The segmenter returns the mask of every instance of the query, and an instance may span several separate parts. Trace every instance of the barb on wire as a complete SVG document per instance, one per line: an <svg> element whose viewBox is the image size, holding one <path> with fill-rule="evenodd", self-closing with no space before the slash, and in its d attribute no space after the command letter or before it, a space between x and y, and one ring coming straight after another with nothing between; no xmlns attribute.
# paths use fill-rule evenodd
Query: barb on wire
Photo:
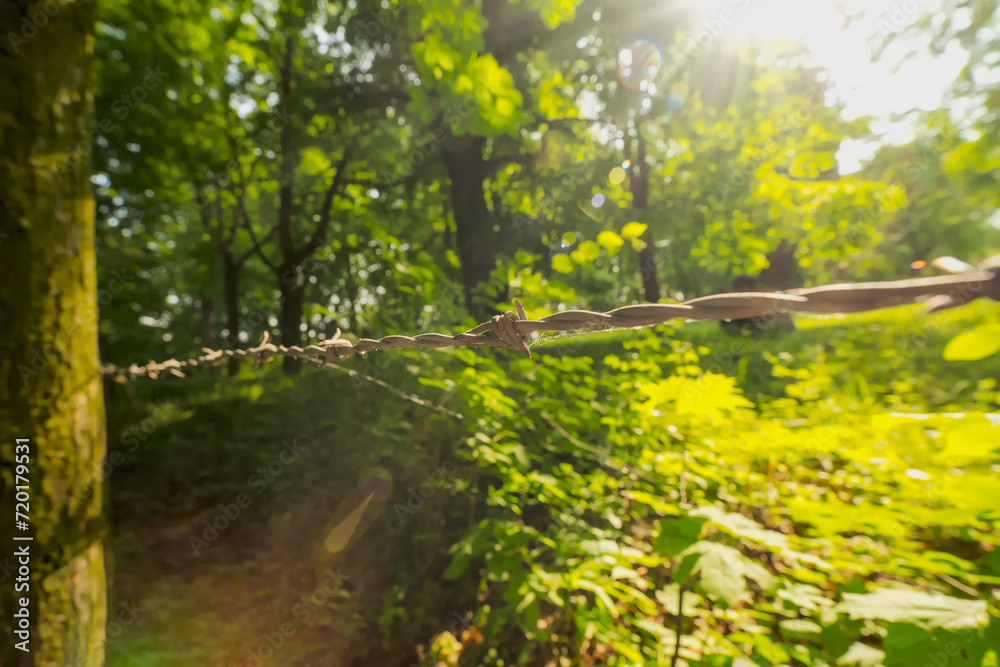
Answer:
<svg viewBox="0 0 1000 667"><path fill-rule="evenodd" d="M266 332L262 344L252 349L220 350L203 349L206 355L183 361L175 360L123 367L104 365L103 373L120 380L139 377L183 376L183 370L194 367L219 365L231 358L253 359L258 365L276 357L303 358L324 365L378 349L465 347L496 347L520 351L530 358L529 334L539 331L561 331L581 329L593 326L647 327L678 318L689 320L726 320L769 317L788 312L835 313L854 313L902 305L929 297L929 313L961 305L983 296L1000 302L1000 255L996 255L976 268L953 258L938 258L933 265L953 275L894 281L838 284L769 293L747 292L710 295L675 304L645 304L625 306L603 313L581 310L562 311L536 320L528 320L520 303L516 302L517 313L507 311L464 333L456 334L425 333L414 336L392 335L377 339L361 339L354 343L341 337L339 328L334 338L306 347L273 345Z"/></svg>

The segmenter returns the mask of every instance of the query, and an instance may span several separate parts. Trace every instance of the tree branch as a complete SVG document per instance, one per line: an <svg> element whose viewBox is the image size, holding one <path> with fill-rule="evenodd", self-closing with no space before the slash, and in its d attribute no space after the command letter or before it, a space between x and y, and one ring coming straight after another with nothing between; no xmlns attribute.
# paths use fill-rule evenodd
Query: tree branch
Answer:
<svg viewBox="0 0 1000 667"><path fill-rule="evenodd" d="M239 205L242 211L244 225L248 232L251 238L252 246L250 250L247 254L256 253L260 258L267 268L276 274L280 273L277 265L271 262L267 257L263 251L263 243L271 237L275 232L277 228L273 224L263 239L258 239L253 229L253 226L246 212L241 198ZM241 261L246 261L246 255Z"/></svg>
<svg viewBox="0 0 1000 667"><path fill-rule="evenodd" d="M484 175L490 176L500 169L510 164L517 164L525 167L528 163L529 154L520 153L507 155L497 156L484 161Z"/></svg>
<svg viewBox="0 0 1000 667"><path fill-rule="evenodd" d="M330 224L332 215L332 205L335 197L346 182L346 166L357 144L352 143L345 149L343 154L336 166L336 173L325 193L319 214L320 219L313 234L305 244L291 255L291 263L296 266L313 254L323 241Z"/></svg>
<svg viewBox="0 0 1000 667"><path fill-rule="evenodd" d="M212 180L216 191L216 195L214 203L216 214L217 223L221 237L219 242L220 246L224 245L232 240L226 232L226 228L224 216L224 211L222 203L222 190L217 178L213 176Z"/></svg>
<svg viewBox="0 0 1000 667"><path fill-rule="evenodd" d="M382 190L386 190L403 185L416 180L417 171L415 169L410 175L397 178L391 181L381 182L359 179L343 179L343 185L357 185L370 188L374 188Z"/></svg>
<svg viewBox="0 0 1000 667"><path fill-rule="evenodd" d="M256 252L264 264L275 273L279 273L276 265L271 263L263 252L263 245L276 233L276 226L272 225L266 235L258 240L253 230L253 225L245 206L246 182L241 168L238 172L240 190L237 200L237 207L243 220L243 224L251 238L252 246L244 255L237 259L236 266L241 267ZM250 170L251 175L259 157L252 162Z"/></svg>
<svg viewBox="0 0 1000 667"><path fill-rule="evenodd" d="M202 225L209 234L213 242L217 242L215 225L213 225L211 216L207 209L207 205L198 206ZM195 193L196 206L202 197L207 201L207 194L205 193L204 186L200 179L195 179L194 183Z"/></svg>
<svg viewBox="0 0 1000 667"><path fill-rule="evenodd" d="M240 226L237 221L237 211L241 212L246 217L246 211L242 204L246 191L246 183L242 168L238 163L238 155L233 145L233 159L238 165L236 170L239 187L239 193L237 197L237 207L234 211L232 230L226 235L228 241L235 241L235 236ZM257 163L260 159L260 156L256 156L250 165L248 173L252 175Z"/></svg>
<svg viewBox="0 0 1000 667"><path fill-rule="evenodd" d="M262 260L273 272L277 273L277 269L275 265L271 264L264 255L262 249L263 244L269 241L276 231L273 225L264 237L258 240L252 230L252 226L249 221L245 221L245 226L250 234L253 245L249 250L236 260L237 267L242 267L249 258L251 256L256 253L260 256Z"/></svg>
<svg viewBox="0 0 1000 667"><path fill-rule="evenodd" d="M541 125L547 125L551 127L567 126L577 122L586 122L592 124L605 122L598 118L576 117L564 117L552 119L544 118L537 120L534 127L536 128Z"/></svg>
<svg viewBox="0 0 1000 667"><path fill-rule="evenodd" d="M405 106L409 99L409 94L407 90L390 87L386 84L355 81L341 81L324 86L322 90L317 91L313 100L319 109L328 113L343 109L349 112L359 111L380 110L384 111L386 107L391 106L398 108Z"/></svg>

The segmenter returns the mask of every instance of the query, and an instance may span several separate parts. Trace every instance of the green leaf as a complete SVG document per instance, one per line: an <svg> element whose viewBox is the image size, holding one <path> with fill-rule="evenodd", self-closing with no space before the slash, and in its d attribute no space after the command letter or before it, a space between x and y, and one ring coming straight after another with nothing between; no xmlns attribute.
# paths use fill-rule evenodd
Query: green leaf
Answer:
<svg viewBox="0 0 1000 667"><path fill-rule="evenodd" d="M681 585L685 585L689 577L695 570L701 555L698 551L689 551L682 554L678 563L671 573L674 582Z"/></svg>
<svg viewBox="0 0 1000 667"><path fill-rule="evenodd" d="M654 592L654 597L663 607L666 612L672 615L677 615L678 611L679 593L679 584L675 583L671 583ZM694 616L699 614L699 610L704 608L704 601L702 597L696 593L688 590L685 593L683 601L683 609L680 610L684 616Z"/></svg>
<svg viewBox="0 0 1000 667"><path fill-rule="evenodd" d="M778 583L778 578L762 565L741 556L741 561L743 565L743 575L756 582L765 591L772 591Z"/></svg>
<svg viewBox="0 0 1000 667"><path fill-rule="evenodd" d="M566 254L557 254L551 259L553 269L561 273L571 273L574 268L574 264L570 257Z"/></svg>
<svg viewBox="0 0 1000 667"><path fill-rule="evenodd" d="M660 520L659 525L659 533L652 543L652 547L655 552L671 558L675 557L697 542L706 519L690 516Z"/></svg>
<svg viewBox="0 0 1000 667"><path fill-rule="evenodd" d="M974 565L970 562L948 553L931 550L919 550L915 552L908 552L900 554L900 563L912 569L916 572L925 574L938 573L961 577L964 573L974 571Z"/></svg>
<svg viewBox="0 0 1000 667"><path fill-rule="evenodd" d="M540 17L548 29L553 30L559 26L565 20L571 20L575 15L575 9L580 0L543 0L539 2L536 0L531 5L540 5L539 9Z"/></svg>
<svg viewBox="0 0 1000 667"><path fill-rule="evenodd" d="M960 334L948 342L944 349L943 358L949 361L973 361L983 359L1000 351L1000 323L981 325Z"/></svg>
<svg viewBox="0 0 1000 667"><path fill-rule="evenodd" d="M779 622L779 626L785 631L797 633L821 633L822 627L816 623L805 619L790 619Z"/></svg>
<svg viewBox="0 0 1000 667"><path fill-rule="evenodd" d="M465 550L461 550L454 554L450 563L444 574L445 579L451 580L456 579L464 573L468 567L471 559L471 554Z"/></svg>
<svg viewBox="0 0 1000 667"><path fill-rule="evenodd" d="M673 643L675 635L674 631L663 624L645 619L640 618L632 623L637 627L653 635L661 640L665 643Z"/></svg>
<svg viewBox="0 0 1000 667"><path fill-rule="evenodd" d="M667 405L680 414L691 414L706 417L714 421L724 419L724 414L754 407L754 404L742 396L737 384L736 378L714 373L706 373L697 379L673 375L662 381L640 385L639 392L649 397L648 407L652 408Z"/></svg>
<svg viewBox="0 0 1000 667"><path fill-rule="evenodd" d="M629 222L624 227L621 234L621 237L626 239L637 238L645 232L648 226L645 224L637 222Z"/></svg>
<svg viewBox="0 0 1000 667"><path fill-rule="evenodd" d="M609 256L614 256L624 244L624 240L617 234L611 231L603 231L597 235L597 244L603 247L607 250Z"/></svg>
<svg viewBox="0 0 1000 667"><path fill-rule="evenodd" d="M729 513L710 505L693 508L689 515L696 517L701 517L711 522L717 527L737 537L748 539L773 547L784 548L788 543L788 537L780 532L765 529L758 523L738 513Z"/></svg>
<svg viewBox="0 0 1000 667"><path fill-rule="evenodd" d="M604 588L599 584L589 580L585 580L581 579L576 583L579 588L593 592L598 600L605 606L607 610L613 613L617 613L615 603Z"/></svg>
<svg viewBox="0 0 1000 667"><path fill-rule="evenodd" d="M317 147L308 147L302 151L301 165L303 170L310 175L322 174L331 168L332 162L328 155L327 151L321 149Z"/></svg>
<svg viewBox="0 0 1000 667"><path fill-rule="evenodd" d="M504 446L505 450L511 453L521 466L526 469L530 467L530 460L526 451L523 445L518 444L509 444Z"/></svg>
<svg viewBox="0 0 1000 667"><path fill-rule="evenodd" d="M945 433L945 448L934 457L934 461L951 467L961 466L976 461L987 462L999 457L997 450L1000 450L1000 426L996 426L983 415L965 415L956 426Z"/></svg>
<svg viewBox="0 0 1000 667"><path fill-rule="evenodd" d="M986 647L978 632L971 630L956 631L937 628L931 630L909 623L889 623L883 645L886 654L884 662L885 667L910 667L914 665L930 664L971 667L980 667Z"/></svg>
<svg viewBox="0 0 1000 667"><path fill-rule="evenodd" d="M848 650L837 662L838 665L853 665L859 667L878 667L882 665L886 653L860 642L855 642Z"/></svg>
<svg viewBox="0 0 1000 667"><path fill-rule="evenodd" d="M842 602L835 607L836 611L848 614L850 618L912 623L919 623L927 627L953 629L975 628L987 621L985 600L966 600L907 589L879 588L867 594L844 593Z"/></svg>
<svg viewBox="0 0 1000 667"><path fill-rule="evenodd" d="M591 263L597 259L600 255L600 246L596 243L592 241L585 241L579 245L576 252L580 253L580 255L586 263Z"/></svg>
<svg viewBox="0 0 1000 667"><path fill-rule="evenodd" d="M687 552L700 554L697 564L697 569L700 574L700 585L704 591L723 601L729 606L735 604L746 593L746 584L743 578L744 566L742 557L738 550L728 546L708 541L701 541L692 546Z"/></svg>
<svg viewBox="0 0 1000 667"><path fill-rule="evenodd" d="M471 125L470 129L486 131L493 130L497 132L516 135L524 97L516 87L511 73L500 65L492 54L483 54L475 57L466 64L466 72L473 85L473 96L479 105L479 118L486 123L486 127Z"/></svg>
<svg viewBox="0 0 1000 667"><path fill-rule="evenodd" d="M818 641L830 652L831 656L844 656L854 649L852 645L862 637L862 630L867 622L862 620L847 620L834 613L822 615L824 625ZM883 654L879 651L881 660Z"/></svg>

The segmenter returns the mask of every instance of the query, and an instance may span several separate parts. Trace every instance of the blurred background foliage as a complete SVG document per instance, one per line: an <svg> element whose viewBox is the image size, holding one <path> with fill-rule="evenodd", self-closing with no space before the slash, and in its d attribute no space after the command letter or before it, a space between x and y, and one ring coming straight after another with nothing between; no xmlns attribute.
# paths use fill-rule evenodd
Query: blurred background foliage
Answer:
<svg viewBox="0 0 1000 667"><path fill-rule="evenodd" d="M111 476L116 600L142 599L150 610L109 644L109 664L454 665L997 665L1000 643L997 426L996 303L977 303L931 317L915 307L849 317L802 317L783 335L726 336L714 322L550 339L534 344L531 361L491 350L373 353L317 374L236 363L179 380L108 387L110 448L126 456ZM465 329L520 299L531 318L570 307L602 310L644 301L673 302L729 289L747 275L761 289L932 275L931 259L949 255L974 264L1000 251L997 8L993 2L895 3L649 0L351 0L347 2L107 0L100 6L93 144L102 358L122 365L258 344L265 332L286 345L314 343L342 331L350 338ZM290 464L204 553L190 544L208 522L291 440L304 444L303 464ZM294 611L333 567L345 577L321 605ZM792 265L771 264L784 248L795 248ZM430 497L412 493L435 478Z"/></svg>

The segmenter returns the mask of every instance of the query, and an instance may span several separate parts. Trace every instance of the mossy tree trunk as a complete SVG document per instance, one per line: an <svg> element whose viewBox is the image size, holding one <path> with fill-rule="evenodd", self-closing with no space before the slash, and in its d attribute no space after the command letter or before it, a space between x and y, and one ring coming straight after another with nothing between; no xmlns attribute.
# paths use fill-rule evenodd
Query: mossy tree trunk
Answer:
<svg viewBox="0 0 1000 667"><path fill-rule="evenodd" d="M0 0L0 268L0 512L0 663L5 667L28 665L103 665L106 610L104 550L104 490L100 471L105 457L104 412L97 337L97 293L94 242L94 206L90 182L90 154L92 147L92 55L95 0L48 0L44 2ZM30 531L15 530L15 447L17 438L30 438ZM21 597L28 598L30 614L30 653L16 649L13 616ZM14 593L18 564L14 549L28 544L30 555L30 591ZM14 542L13 535L35 537L32 542ZM93 484L93 493L78 492Z"/></svg>

